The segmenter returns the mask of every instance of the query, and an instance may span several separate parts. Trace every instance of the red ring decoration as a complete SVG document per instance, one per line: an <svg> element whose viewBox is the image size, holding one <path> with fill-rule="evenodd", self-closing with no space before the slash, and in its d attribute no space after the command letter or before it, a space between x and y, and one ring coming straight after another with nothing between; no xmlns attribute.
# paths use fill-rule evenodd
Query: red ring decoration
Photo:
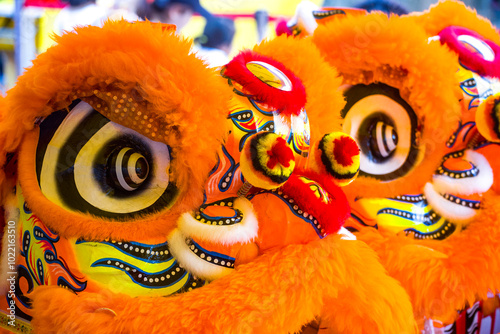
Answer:
<svg viewBox="0 0 500 334"><path fill-rule="evenodd" d="M462 27L454 26L449 26L441 31L439 34L440 39L442 43L447 45L454 51L458 53L461 63L471 70L482 76L500 78L500 46L491 41L486 39L474 31ZM478 55L463 45L461 41L458 38L463 35L468 35L477 39L483 42L490 47L494 54L494 58L491 62Z"/></svg>
<svg viewBox="0 0 500 334"><path fill-rule="evenodd" d="M262 102L270 106L280 114L285 115L294 115L298 116L306 104L306 92L302 82L293 72L288 69L281 63L268 56L265 56L250 50L242 51L230 61L221 72L222 76L233 80L243 86L250 94L253 99L259 102ZM291 91L284 91L270 86L259 79L246 67L247 63L252 61L260 61L268 64L274 67L283 73L291 82Z"/></svg>

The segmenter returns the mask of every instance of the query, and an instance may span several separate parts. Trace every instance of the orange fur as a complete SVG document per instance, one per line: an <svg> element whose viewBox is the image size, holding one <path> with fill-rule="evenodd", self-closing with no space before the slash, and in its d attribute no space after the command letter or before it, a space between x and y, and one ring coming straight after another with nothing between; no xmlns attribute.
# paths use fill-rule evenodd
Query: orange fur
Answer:
<svg viewBox="0 0 500 334"><path fill-rule="evenodd" d="M410 304L406 300L404 291L395 280L386 277L373 252L363 243L356 241L340 240L339 236L331 236L325 239L305 245L294 245L270 254L263 255L250 264L240 266L235 273L189 293L165 298L132 298L122 295L83 293L77 295L56 287L40 287L32 294L34 311L38 315L33 321L35 331L42 333L133 333L139 331L149 333L222 333L291 333L299 331L303 324L311 321L321 314L334 333L415 333ZM110 308L116 313L115 317L105 310L96 311L102 308Z"/></svg>
<svg viewBox="0 0 500 334"><path fill-rule="evenodd" d="M455 74L458 64L457 56L450 53L446 46L426 41L448 25L458 25L474 30L496 43L500 42L499 34L489 22L459 2L447 1L439 4L423 14L386 18L378 14L371 14L361 18L347 18L318 29L313 39L325 54L329 62L340 69L348 84L380 81L401 89L403 97L411 104L424 126L422 140L427 147L424 162L407 175L394 182L382 183L361 177L351 186L346 189L352 200L357 196L372 197L382 197L399 194L421 193L423 183L431 181L431 175L439 165L447 137L452 133L460 115L460 107ZM455 321L458 311L486 298L487 292L498 292L500 288L500 225L497 220L500 212L498 189L494 187L485 195L480 213L465 229L444 240L419 240L368 227L357 234L358 239L367 242L376 252L391 276L399 280L410 296L419 325L422 329L424 319L440 320L446 325ZM492 151L487 155L495 174L498 169L498 147L492 146L482 150ZM388 187L387 191L381 191L381 187ZM408 95L410 89L414 92Z"/></svg>
<svg viewBox="0 0 500 334"><path fill-rule="evenodd" d="M365 229L357 235L362 240L368 243L377 253L390 274L401 282L409 294L413 304L416 316L422 326L424 317L442 321L446 325L456 320L457 312L487 297L487 292L500 291L500 242L500 226L498 219L500 211L498 191L494 188L485 196L481 211L466 229L443 241L417 240L369 229ZM446 26L457 25L471 29L496 43L500 43L500 36L491 23L461 3L454 1L446 1L438 4L426 12L413 15L407 18L413 20L412 25L422 25L428 37L436 35ZM485 150L492 152L486 155L494 171L498 171L498 147L491 146ZM402 180L409 183L415 183L415 179L405 178ZM434 123L429 127L437 127Z"/></svg>
<svg viewBox="0 0 500 334"><path fill-rule="evenodd" d="M410 17L414 18L415 22L423 27L430 36L434 36L436 35L447 26L454 25L470 29L489 39L497 44L500 44L500 37L496 29L491 22L484 18L477 15L476 10L468 7L463 3L458 1L442 1L430 7L430 9L422 13L415 13L410 15Z"/></svg>
<svg viewBox="0 0 500 334"><path fill-rule="evenodd" d="M402 236L387 234L368 228L358 234L359 239L365 241L377 252L390 275L401 282L409 294L412 301L417 319L430 318L449 323L453 322L457 314L456 311L474 303L478 299L486 299L487 291L498 291L500 284L500 242L500 223L498 219L500 212L500 196L490 192L485 200L484 208L479 216L461 233L455 234L445 241L416 240Z"/></svg>
<svg viewBox="0 0 500 334"><path fill-rule="evenodd" d="M81 214L69 213L49 203L40 192L35 180L29 179L33 173L33 166L35 138L26 143L21 172L25 171L22 182L28 202L45 223L64 237L84 236L91 239L117 238L122 239L131 235L139 236L166 235L175 222L175 215L201 204L203 186L210 170L216 162L216 151L227 131L224 120L229 91L223 81L190 52L190 42L177 37L171 29L147 22L132 24L124 21L106 22L103 29L96 27L84 27L55 39L59 43L33 61L34 66L19 78L17 85L9 91L4 104L4 113L0 127L0 164L4 164L6 153L18 150L21 141L34 127L35 119L48 116L54 111L67 107L75 98L82 98L92 101L94 93L121 88L125 91L131 92L134 100L141 103L143 113L155 119L158 127L158 137L139 127L133 129L154 140L161 136L165 142L173 148L170 177L182 192L176 203L166 217L136 223L119 224ZM120 115L105 115L112 120L120 123ZM4 188L5 178L3 173L0 177L0 187ZM67 224L69 218L73 223Z"/></svg>
<svg viewBox="0 0 500 334"><path fill-rule="evenodd" d="M403 192L418 192L432 175L442 156L445 149L444 142L456 126L460 113L459 99L461 92L457 89L454 79L456 68L457 56L441 47L439 42L428 43L425 31L411 22L410 18L402 18L394 16L388 17L380 12L364 16L348 17L319 26L313 36L313 40L325 56L328 62L339 70L344 79L344 84L349 84L382 82L399 89L401 95L413 108L420 122L425 125L421 132L420 143L423 153L415 168L402 178L389 182L381 183L376 180L360 176L361 182L355 182L348 186L351 193L368 193L374 197L387 197ZM409 184L407 180L411 178L413 181Z"/></svg>
<svg viewBox="0 0 500 334"><path fill-rule="evenodd" d="M85 27L57 39L59 44L37 59L34 67L21 77L18 85L9 93L7 110L12 113L0 125L1 158L8 152L20 151L19 180L26 200L35 215L60 234L62 238L81 237L88 239L116 239L136 240L164 235L174 226L178 214L201 202L202 185L215 159L214 153L225 131L227 88L188 53L189 45L158 26L145 23L130 25L123 22L109 22L102 28ZM83 292L77 295L55 286L38 286L33 293L33 326L38 333L113 333L158 332L181 333L192 332L215 333L287 333L299 331L303 325L320 317L334 333L416 333L411 306L404 291L397 281L387 276L383 267L378 263L375 253L362 242L342 239L338 234L303 245L292 245L266 253L253 261L239 266L233 273L199 289L169 297L132 297L112 293L104 287L99 293ZM86 215L69 212L51 203L40 191L34 172L34 164L37 134L33 121L69 104L75 91L91 104L97 101L92 97L107 90L118 92L121 87L124 91L137 93L137 101L146 101L145 110L161 122L168 131L165 141L174 149L172 176L183 192L176 205L168 212L125 223L118 223ZM310 85L308 106L313 124L318 123L322 112L328 111L327 119L336 124L338 111L342 104L341 95L330 86L340 84L335 71L323 64L320 72L315 62L310 61L320 54L309 46L309 42L300 42L311 59L296 60L283 53L283 62L305 79L305 84ZM314 131L319 137L330 129ZM282 41L293 50L292 40ZM276 51L277 46L269 46L270 55ZM120 124L120 116L108 116ZM249 249L247 255L255 254L255 249Z"/></svg>

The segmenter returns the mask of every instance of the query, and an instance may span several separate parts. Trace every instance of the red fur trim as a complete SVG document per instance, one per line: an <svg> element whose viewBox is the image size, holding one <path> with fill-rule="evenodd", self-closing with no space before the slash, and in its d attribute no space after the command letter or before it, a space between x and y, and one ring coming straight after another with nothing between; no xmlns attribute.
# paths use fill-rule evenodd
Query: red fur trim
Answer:
<svg viewBox="0 0 500 334"><path fill-rule="evenodd" d="M346 197L341 188L336 185L329 176L309 171L298 170L294 172L285 184L281 188L282 192L293 198L298 205L305 211L309 212L321 222L326 235L335 233L341 228L347 218L350 217L350 207ZM306 177L318 183L328 194L330 201L326 203L319 199L309 186L299 179L300 175Z"/></svg>
<svg viewBox="0 0 500 334"><path fill-rule="evenodd" d="M334 157L337 162L344 167L349 166L354 162L352 158L360 153L359 147L356 143L352 138L348 136L343 137L335 140L334 143Z"/></svg>
<svg viewBox="0 0 500 334"><path fill-rule="evenodd" d="M272 146L271 150L268 150L267 153L270 157L269 161L267 163L268 168L272 169L279 163L285 167L290 167L290 161L294 160L293 152L282 137L278 137L276 143Z"/></svg>
<svg viewBox="0 0 500 334"><path fill-rule="evenodd" d="M226 65L223 75L238 83L244 87L245 93L250 95L253 100L267 104L280 113L287 115L298 115L306 103L306 96L305 89L301 81L281 63L269 57L261 55L249 50L241 51L231 62ZM264 62L275 67L282 72L290 81L292 85L291 91L284 91L270 86L259 79L245 66L249 61L259 61Z"/></svg>
<svg viewBox="0 0 500 334"><path fill-rule="evenodd" d="M468 68L476 72L482 76L496 77L500 77L500 47L492 41L484 38L479 34L469 29L456 26L449 26L442 30L439 34L442 43L446 44L448 46L454 51L458 53L460 61ZM491 61L486 60L482 57L462 44L457 38L461 35L470 35L486 43L492 50L495 56L495 58Z"/></svg>

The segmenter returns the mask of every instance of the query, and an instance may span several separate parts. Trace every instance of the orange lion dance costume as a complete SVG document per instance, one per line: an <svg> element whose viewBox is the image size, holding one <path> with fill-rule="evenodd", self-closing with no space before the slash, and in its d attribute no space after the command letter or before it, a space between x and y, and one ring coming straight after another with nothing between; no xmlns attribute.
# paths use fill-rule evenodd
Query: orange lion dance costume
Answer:
<svg viewBox="0 0 500 334"><path fill-rule="evenodd" d="M347 199L338 185L346 184L356 176L359 149L347 135L318 132L323 111L334 124L343 101L337 89L340 82L335 71L323 61L311 42L282 38L245 52L223 70L223 78L205 67L190 51L190 44L176 36L171 27L148 23L107 22L103 28L85 27L57 38L58 44L37 58L2 103L0 130L2 206L5 212L5 230L15 223L17 253L13 296L8 285L3 285L2 312L14 301L17 331L23 332L56 333L161 333L295 333L321 320L321 326L335 333L359 333L415 332L411 304L399 283L387 275L372 250L340 228L349 214ZM2 325L8 328L9 316L2 313ZM309 57L303 60L292 57L301 51ZM8 251L9 238L5 237L3 251ZM2 273L12 271L5 261Z"/></svg>
<svg viewBox="0 0 500 334"><path fill-rule="evenodd" d="M357 181L345 189L352 207L352 218L348 224L359 239L368 243L377 253L390 275L398 279L409 294L419 326L424 333L496 333L500 331L500 265L499 182L498 111L500 36L491 24L458 2L441 2L427 12L401 17L373 13L361 16L343 16L318 27L312 38L332 66L338 69L344 80L347 105L342 112L344 131L356 139L361 150L360 175Z"/></svg>

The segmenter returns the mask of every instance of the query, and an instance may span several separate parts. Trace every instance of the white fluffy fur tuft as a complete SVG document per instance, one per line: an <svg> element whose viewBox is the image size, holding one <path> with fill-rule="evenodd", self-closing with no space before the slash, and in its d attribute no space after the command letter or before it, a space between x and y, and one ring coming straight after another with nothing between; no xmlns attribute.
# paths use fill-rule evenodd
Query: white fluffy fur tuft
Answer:
<svg viewBox="0 0 500 334"><path fill-rule="evenodd" d="M337 233L342 236L341 237L342 240L357 240L356 236L344 227L341 227L339 231Z"/></svg>
<svg viewBox="0 0 500 334"><path fill-rule="evenodd" d="M467 223L473 218L474 218L478 211L468 207L463 206L459 204L454 203L444 198L438 193L436 191L431 183L427 183L424 188L424 193L427 199L427 200L434 210L434 211L451 222L458 223Z"/></svg>
<svg viewBox="0 0 500 334"><path fill-rule="evenodd" d="M251 203L246 198L239 198L234 201L233 209L239 209L243 214L243 218L240 223L233 225L208 225L198 221L189 213L184 213L180 218L178 222L178 228L186 235L194 238L200 240L208 241L225 245L247 242L252 240L258 235L258 223Z"/></svg>
<svg viewBox="0 0 500 334"><path fill-rule="evenodd" d="M235 269L224 267L210 263L202 259L192 252L188 245L186 243L186 235L176 228L171 234L168 241L168 245L171 252L181 265L193 274L203 279L211 281L227 275Z"/></svg>
<svg viewBox="0 0 500 334"><path fill-rule="evenodd" d="M457 194L469 195L477 193L483 193L489 190L493 183L493 171L486 158L482 154L468 149L465 153L463 158L473 164L478 168L479 172L475 177L472 177L460 179L456 179L452 177L443 175L433 175L433 183L435 190L442 193Z"/></svg>

